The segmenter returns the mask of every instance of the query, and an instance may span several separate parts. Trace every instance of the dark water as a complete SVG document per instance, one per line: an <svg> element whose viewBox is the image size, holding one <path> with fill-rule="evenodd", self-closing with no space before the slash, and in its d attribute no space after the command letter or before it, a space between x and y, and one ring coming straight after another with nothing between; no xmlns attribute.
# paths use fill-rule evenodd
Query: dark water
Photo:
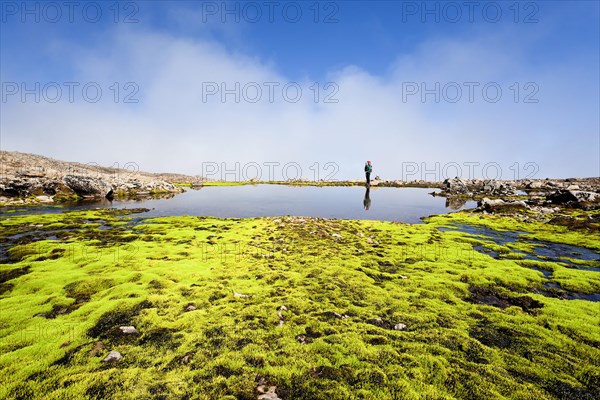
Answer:
<svg viewBox="0 0 600 400"><path fill-rule="evenodd" d="M600 272L600 268L594 266L600 262L600 254L591 249L566 244L530 239L526 235L529 233L520 231L497 231L486 227L463 224L455 224L449 227L444 227L438 228L442 231L451 231L455 230L473 235L503 246L509 243L520 242L534 245L533 252L526 252L521 250L513 249L512 251L516 253L525 254L524 259L539 261L546 261L559 262L565 264L569 267L596 272ZM499 258L499 254L484 245L474 245L473 248L479 252L495 258ZM589 265L582 265L571 261L572 259L589 262Z"/></svg>
<svg viewBox="0 0 600 400"><path fill-rule="evenodd" d="M464 208L474 208L477 202L469 201L463 204L446 204L446 199L442 197L434 197L429 194L434 189L414 188L371 188L368 194L364 187L323 187L272 185L245 185L240 186L205 187L199 190L191 190L168 199L151 199L136 201L107 201L82 204L61 208L48 206L44 207L29 207L18 209L13 214L44 212L60 212L64 210L102 207L127 208L142 207L152 209L143 216L166 216L189 215L231 218L294 215L312 217L398 221L409 223L420 223L420 218L435 214L441 214Z"/></svg>
<svg viewBox="0 0 600 400"><path fill-rule="evenodd" d="M514 249L512 251L516 253L524 254L524 259L528 260L558 262L569 268L596 273L600 272L600 253L590 249L566 244L530 239L526 236L527 232L515 231L498 231L485 227L462 224L454 224L448 227L438 228L442 231L459 231L503 246L509 243L520 242L534 245L532 253ZM528 266L544 275L545 280L541 289L535 289L535 292L547 296L570 300L583 300L600 302L600 293L579 293L566 290L561 287L559 283L552 281L553 270L534 266ZM483 244L475 244L472 249L496 259L500 258L500 254ZM576 263L571 260L578 260L583 263Z"/></svg>

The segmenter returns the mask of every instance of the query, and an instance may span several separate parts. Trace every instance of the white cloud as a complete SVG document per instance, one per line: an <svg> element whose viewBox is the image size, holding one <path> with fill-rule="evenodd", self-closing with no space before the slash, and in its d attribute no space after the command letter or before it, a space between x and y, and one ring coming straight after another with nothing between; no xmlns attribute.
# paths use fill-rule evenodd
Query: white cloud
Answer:
<svg viewBox="0 0 600 400"><path fill-rule="evenodd" d="M101 48L81 49L72 52L72 60L79 72L75 80L98 82L104 90L103 100L94 104L62 101L55 104L11 101L3 104L2 145L4 149L38 153L61 159L104 164L135 162L144 170L201 174L203 162L226 162L231 168L235 162L299 162L306 178L314 177L309 167L315 162L321 163L321 176L327 175L322 166L325 162L336 162L340 168L336 178L361 178L363 161L370 159L375 163L375 174L388 178L402 178L402 162L426 163L431 170L436 163L496 162L503 168L504 178L512 178L514 173L508 168L515 163L536 162L541 167L537 177L556 176L592 176L598 174L598 81L593 69L567 60L543 68L529 66L524 60L524 51L505 31L495 36L458 40L437 40L426 43L412 54L400 55L386 76L375 76L352 65L328 74L339 88L337 104L313 103L310 78L300 84L303 90L302 100L297 103L283 102L281 87L290 81L272 65L257 58L232 53L213 41L177 38L161 33L142 33L123 30L107 38ZM436 104L430 94L424 104L416 94L403 103L402 89L407 82L425 83L431 88L436 83L458 82L463 87L463 99L454 105L443 100ZM253 104L243 100L237 105L230 94L223 104L216 95L203 102L202 89L205 82L227 82L229 87L255 82L263 88L262 101ZM467 101L467 89L462 82L497 82L503 90L502 100L494 104L485 101L478 86L473 104ZM114 81L122 83L133 81L139 85L139 104L112 103L109 87ZM520 101L526 95L522 85L533 80L539 87L538 104L513 103L510 87L513 82L520 82ZM269 102L264 82L278 82L273 103ZM320 84L321 101L327 93ZM18 81L18 77L10 77L4 81Z"/></svg>

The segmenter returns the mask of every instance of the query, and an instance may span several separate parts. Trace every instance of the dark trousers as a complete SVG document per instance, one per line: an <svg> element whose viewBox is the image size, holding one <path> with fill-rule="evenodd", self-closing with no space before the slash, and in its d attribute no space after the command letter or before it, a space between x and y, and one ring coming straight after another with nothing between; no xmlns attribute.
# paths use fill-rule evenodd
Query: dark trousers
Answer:
<svg viewBox="0 0 600 400"><path fill-rule="evenodd" d="M369 185L370 185L370 172L366 172L366 184Z"/></svg>

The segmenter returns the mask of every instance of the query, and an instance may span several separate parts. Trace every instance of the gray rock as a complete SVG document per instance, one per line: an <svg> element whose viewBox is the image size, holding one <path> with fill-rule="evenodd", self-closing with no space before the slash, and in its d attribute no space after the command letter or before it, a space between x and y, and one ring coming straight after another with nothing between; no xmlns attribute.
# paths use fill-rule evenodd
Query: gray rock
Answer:
<svg viewBox="0 0 600 400"><path fill-rule="evenodd" d="M470 193L466 182L458 177L456 177L452 179L446 179L443 183L445 192L457 194L465 194Z"/></svg>
<svg viewBox="0 0 600 400"><path fill-rule="evenodd" d="M139 334L139 333L135 327L133 326L121 326L119 328L123 334L128 335L134 335Z"/></svg>
<svg viewBox="0 0 600 400"><path fill-rule="evenodd" d="M107 363L116 362L120 361L123 357L118 351L113 351L115 350L111 351L103 361L103 362Z"/></svg>
<svg viewBox="0 0 600 400"><path fill-rule="evenodd" d="M496 199L492 200L487 198L482 198L478 203L478 210L482 211L493 212L508 212L513 211L524 210L529 209L528 205L523 201L515 200L510 200Z"/></svg>
<svg viewBox="0 0 600 400"><path fill-rule="evenodd" d="M67 175L64 178L65 184L74 191L74 192L83 197L97 197L108 198L112 197L113 189L111 185L101 179L87 176Z"/></svg>
<svg viewBox="0 0 600 400"><path fill-rule="evenodd" d="M554 204L562 204L576 206L580 205L580 203L593 203L600 202L600 194L593 192L587 191L565 190L559 190L550 194L546 198Z"/></svg>
<svg viewBox="0 0 600 400"><path fill-rule="evenodd" d="M406 329L407 327L406 325L402 323L397 323L399 324L394 325L394 330L396 330L401 331Z"/></svg>
<svg viewBox="0 0 600 400"><path fill-rule="evenodd" d="M510 183L506 182L502 182L494 180L486 180L483 184L483 193L491 195L499 196L504 195L516 195L516 191L514 187Z"/></svg>

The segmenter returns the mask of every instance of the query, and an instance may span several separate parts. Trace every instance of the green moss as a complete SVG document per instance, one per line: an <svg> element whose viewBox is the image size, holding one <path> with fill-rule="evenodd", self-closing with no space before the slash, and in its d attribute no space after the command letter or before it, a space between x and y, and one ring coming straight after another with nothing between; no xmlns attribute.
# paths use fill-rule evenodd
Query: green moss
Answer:
<svg viewBox="0 0 600 400"><path fill-rule="evenodd" d="M490 399L510 397L515 399L595 398L600 391L600 336L598 332L598 303L549 297L539 294L545 277L533 267L553 271L553 276L566 289L592 293L600 290L596 272L567 268L559 263L511 258L511 254L529 249L526 244L492 245L483 237L438 230L439 226L460 223L527 232L530 237L598 249L598 235L563 227L467 213L433 217L421 225L368 221L348 221L290 217L276 218L221 219L187 216L144 219L135 223L127 210L93 210L52 214L13 216L0 220L0 239L6 241L15 234L33 234L32 240L13 246L14 264L0 266L0 276L5 289L0 296L0 398L133 398L255 399L259 382L275 386L282 399ZM486 243L506 256L498 259L473 251L473 245ZM113 349L124 355L120 362L107 365L101 361ZM117 327L135 325L140 335L124 336ZM64 231L56 241L44 238L45 233ZM398 323L407 326L401 330L393 329Z"/></svg>

